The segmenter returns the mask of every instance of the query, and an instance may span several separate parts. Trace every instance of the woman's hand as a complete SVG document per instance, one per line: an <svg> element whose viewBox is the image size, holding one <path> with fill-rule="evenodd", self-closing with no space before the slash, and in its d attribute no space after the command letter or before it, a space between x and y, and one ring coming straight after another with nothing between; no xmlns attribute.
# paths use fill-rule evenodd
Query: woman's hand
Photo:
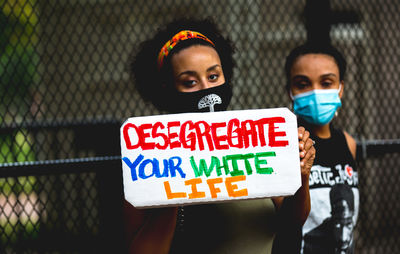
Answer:
<svg viewBox="0 0 400 254"><path fill-rule="evenodd" d="M304 127L300 126L298 129L299 146L300 158L301 174L303 183L308 180L310 174L311 168L315 159L316 151L313 145L314 141L310 138L310 134Z"/></svg>

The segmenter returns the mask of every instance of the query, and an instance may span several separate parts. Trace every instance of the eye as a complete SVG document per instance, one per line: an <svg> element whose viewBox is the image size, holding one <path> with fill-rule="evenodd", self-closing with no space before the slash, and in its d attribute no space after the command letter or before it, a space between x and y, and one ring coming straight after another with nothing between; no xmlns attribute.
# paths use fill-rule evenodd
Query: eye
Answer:
<svg viewBox="0 0 400 254"><path fill-rule="evenodd" d="M328 88L332 86L333 84L333 82L329 80L325 80L321 82L321 84L324 88Z"/></svg>
<svg viewBox="0 0 400 254"><path fill-rule="evenodd" d="M311 87L311 82L309 78L307 76L301 75L297 75L293 77L291 83L292 83L291 85L294 89L298 90L302 90L307 89L310 85Z"/></svg>
<svg viewBox="0 0 400 254"><path fill-rule="evenodd" d="M186 80L182 82L185 87L191 87L195 86L197 82L195 81L197 80Z"/></svg>
<svg viewBox="0 0 400 254"><path fill-rule="evenodd" d="M217 74L212 74L207 78L211 81L215 81L218 80L219 75Z"/></svg>
<svg viewBox="0 0 400 254"><path fill-rule="evenodd" d="M307 82L302 81L300 82L294 82L294 84L293 84L296 88L300 90L305 89L308 85L309 87L309 83Z"/></svg>

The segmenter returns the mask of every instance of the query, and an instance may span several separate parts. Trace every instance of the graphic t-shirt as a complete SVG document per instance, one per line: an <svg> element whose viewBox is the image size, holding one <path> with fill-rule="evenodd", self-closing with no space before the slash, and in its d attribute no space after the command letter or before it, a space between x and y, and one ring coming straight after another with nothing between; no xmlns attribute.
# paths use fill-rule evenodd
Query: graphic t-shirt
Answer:
<svg viewBox="0 0 400 254"><path fill-rule="evenodd" d="M353 253L354 246L353 235L354 227L356 223L359 207L358 174L354 160L349 149L343 132L332 128L331 131L331 137L327 139L321 139L315 136L310 137L316 142L315 147L317 152L313 167L312 166L309 180L310 188L311 210L308 218L303 227L302 232L303 236L301 253Z"/></svg>

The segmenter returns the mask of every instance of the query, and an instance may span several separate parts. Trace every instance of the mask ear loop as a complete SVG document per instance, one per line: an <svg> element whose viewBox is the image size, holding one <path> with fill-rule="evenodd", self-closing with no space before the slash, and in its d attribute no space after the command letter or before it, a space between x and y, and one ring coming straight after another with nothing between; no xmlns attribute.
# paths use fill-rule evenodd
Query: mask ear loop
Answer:
<svg viewBox="0 0 400 254"><path fill-rule="evenodd" d="M293 107L294 102L294 98L291 90L289 87L289 96L291 100L290 107L291 105L291 109L293 112L294 108L294 105Z"/></svg>
<svg viewBox="0 0 400 254"><path fill-rule="evenodd" d="M294 99L291 89L289 89L289 96L293 103Z"/></svg>
<svg viewBox="0 0 400 254"><path fill-rule="evenodd" d="M338 96L342 88L341 82L340 82L338 90ZM335 112L334 116L337 117L338 115L338 108Z"/></svg>

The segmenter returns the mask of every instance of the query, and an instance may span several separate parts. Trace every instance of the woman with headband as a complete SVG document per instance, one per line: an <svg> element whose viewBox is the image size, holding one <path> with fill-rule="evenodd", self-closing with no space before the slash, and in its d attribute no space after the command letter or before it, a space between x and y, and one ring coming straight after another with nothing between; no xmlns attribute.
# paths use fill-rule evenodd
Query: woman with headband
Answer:
<svg viewBox="0 0 400 254"><path fill-rule="evenodd" d="M140 210L125 202L124 214L129 253L265 253L269 251L273 237L273 220L276 209L280 217L288 221L288 225L301 227L306 219L310 210L308 188L308 175L316 153L308 132L300 126L299 131L299 144L303 185L293 197L268 199L248 200L216 204L196 205L181 207L148 209ZM157 32L153 38L144 42L132 61L131 68L137 89L143 98L149 101L162 111L169 113L219 111L226 110L232 97L232 87L230 83L233 73L233 47L230 41L222 36L212 21L208 20L199 21L186 19L182 19L173 22ZM199 100L206 96L213 96L215 103L211 106L203 108Z"/></svg>

